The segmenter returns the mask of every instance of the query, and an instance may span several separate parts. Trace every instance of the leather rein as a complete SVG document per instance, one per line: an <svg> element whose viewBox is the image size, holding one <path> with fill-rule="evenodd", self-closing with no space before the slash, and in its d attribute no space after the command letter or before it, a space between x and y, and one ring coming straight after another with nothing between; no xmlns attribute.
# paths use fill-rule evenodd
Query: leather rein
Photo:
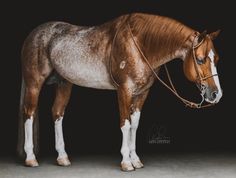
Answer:
<svg viewBox="0 0 236 178"><path fill-rule="evenodd" d="M194 47L194 43L192 46L192 53L194 61L194 67L197 74L198 79L197 79L200 83L200 88L202 100L198 103L190 101L180 96L173 84L171 77L166 64L164 64L164 66L169 82L170 85L169 85L161 79L152 67L147 58L144 54L140 47L134 38L133 34L130 27L129 23L127 23L128 29L131 36L133 43L134 41L135 46L141 55L152 72L157 79L169 90L178 98L184 103L186 107L188 107L198 109L208 107L213 105L215 104L211 103L203 105L202 104L204 101L204 95L206 91L206 88L203 82L207 79L218 75L219 74L215 74L204 77L201 76L198 67L197 60L195 52L195 49L199 47L203 42L205 40L203 40L196 45ZM111 69L111 58L110 61L110 72L111 78L116 85L119 86L119 84L114 80ZM114 45L116 37L118 33L119 29L118 29L113 39L113 41L111 50L111 52ZM195 39L199 36L196 36L194 40L195 42Z"/></svg>

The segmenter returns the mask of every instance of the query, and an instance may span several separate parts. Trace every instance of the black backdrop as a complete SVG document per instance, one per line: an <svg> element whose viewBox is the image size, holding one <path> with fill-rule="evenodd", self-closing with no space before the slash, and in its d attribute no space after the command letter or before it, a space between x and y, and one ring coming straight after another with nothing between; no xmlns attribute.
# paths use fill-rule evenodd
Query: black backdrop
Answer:
<svg viewBox="0 0 236 178"><path fill-rule="evenodd" d="M235 75L233 65L233 49L230 44L234 37L227 27L227 20L231 20L231 16L227 16L228 12L232 13L230 6L223 2L211 1L166 1L162 0L136 1L101 1L65 2L51 1L46 2L40 1L36 2L28 1L15 2L6 6L7 13L2 14L1 35L1 74L1 99L0 148L1 154L15 155L17 129L18 109L21 79L20 52L22 44L28 33L38 25L45 22L58 20L80 25L98 25L125 13L136 12L144 12L172 17L199 31L207 30L211 32L218 29L222 29L222 33L214 42L221 59L218 65L218 70L224 94L220 103L213 107L201 110L186 109L179 100L157 82L153 86L143 109L138 134L137 145L139 151L154 153L163 150L173 151L177 150L190 151L208 150L212 151L219 150L231 151L236 149L236 142L235 137L236 133L235 124L234 104L229 104L235 101ZM70 102L65 113L64 125L65 139L68 152L73 153L118 153L121 145L121 133L119 127L119 116L116 92L90 89L74 86ZM55 154L54 147L54 130L51 115L51 108L54 96L54 86L45 86L41 94L39 103L40 117L40 146L42 154ZM182 70L182 62L177 60L168 64L175 83L181 94L190 99L200 100L196 87L185 79ZM170 140L170 144L148 144L151 128L156 125L165 129L165 134ZM164 71L160 75L165 78Z"/></svg>

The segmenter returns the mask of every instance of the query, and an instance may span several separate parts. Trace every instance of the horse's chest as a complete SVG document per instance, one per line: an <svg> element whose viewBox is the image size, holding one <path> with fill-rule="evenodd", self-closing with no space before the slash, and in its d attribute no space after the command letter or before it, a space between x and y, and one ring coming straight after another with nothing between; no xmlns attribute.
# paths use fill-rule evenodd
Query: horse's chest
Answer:
<svg viewBox="0 0 236 178"><path fill-rule="evenodd" d="M84 38L73 39L69 39L65 38L58 41L54 46L51 52L51 58L52 62L58 73L71 82L80 86L102 89L115 89L111 82L109 72L107 66L105 62L105 51L101 49L95 52L92 50L90 42L83 39Z"/></svg>

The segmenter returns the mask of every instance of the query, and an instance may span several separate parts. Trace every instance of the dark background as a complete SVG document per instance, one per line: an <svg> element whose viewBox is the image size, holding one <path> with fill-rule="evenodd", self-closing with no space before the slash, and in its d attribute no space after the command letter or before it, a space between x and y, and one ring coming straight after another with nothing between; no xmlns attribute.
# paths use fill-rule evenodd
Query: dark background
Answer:
<svg viewBox="0 0 236 178"><path fill-rule="evenodd" d="M220 56L218 70L224 94L219 104L211 108L196 110L187 108L174 96L158 82L154 84L143 108L137 139L137 148L139 152L177 151L234 151L236 147L235 107L235 71L233 63L235 57L233 53L235 49L231 46L234 36L229 30L228 24L232 17L230 6L222 1L166 1L162 0L136 1L128 1L114 0L112 1L94 1L74 2L66 1L62 2L54 1L47 2L39 1L24 1L5 4L4 8L7 12L1 15L1 63L1 95L0 153L4 155L14 155L16 147L18 111L21 79L20 50L25 38L36 26L49 21L64 21L80 25L99 25L120 15L133 12L142 12L172 17L201 32L206 29L211 32L222 28L222 32L215 42L215 46ZM116 92L91 89L74 86L72 95L65 114L64 125L64 132L67 151L74 154L95 153L114 153L119 154L121 143L121 133L119 127L119 115ZM54 86L44 86L41 94L39 103L40 117L40 144L41 154L55 154L54 147L54 129L51 117L51 108L54 97ZM187 81L182 72L182 62L177 60L172 62L168 65L175 84L182 95L195 101L200 100L199 92L193 84ZM170 137L171 144L149 144L148 139L150 131L154 125L166 128L165 136ZM160 75L165 78L164 71Z"/></svg>

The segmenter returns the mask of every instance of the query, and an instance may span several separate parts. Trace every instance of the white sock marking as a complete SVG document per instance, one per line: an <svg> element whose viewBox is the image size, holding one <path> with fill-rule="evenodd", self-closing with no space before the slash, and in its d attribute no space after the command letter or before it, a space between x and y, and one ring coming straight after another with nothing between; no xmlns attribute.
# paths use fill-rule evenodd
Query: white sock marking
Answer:
<svg viewBox="0 0 236 178"><path fill-rule="evenodd" d="M131 126L129 121L126 118L124 126L121 127L121 130L123 135L122 142L121 153L123 157L122 162L123 163L130 163L130 159L129 157L130 151L129 146L130 134L130 130Z"/></svg>
<svg viewBox="0 0 236 178"><path fill-rule="evenodd" d="M122 157L123 155L122 163L130 163L130 161L139 161L139 158L136 153L136 132L138 127L140 116L140 112L141 111L137 110L130 116L131 118L131 125L130 122L127 120L125 120L125 124L124 125L121 129L123 135L121 151Z"/></svg>
<svg viewBox="0 0 236 178"><path fill-rule="evenodd" d="M33 152L33 116L32 116L26 120L24 125L25 133L25 138L24 149L26 153L26 160L31 160L35 159L35 156Z"/></svg>
<svg viewBox="0 0 236 178"><path fill-rule="evenodd" d="M130 150L130 154L131 160L139 160L139 158L136 153L136 133L139 123L140 115L140 111L138 110L134 112L131 116L131 133L129 146Z"/></svg>
<svg viewBox="0 0 236 178"><path fill-rule="evenodd" d="M65 147L64 143L63 132L62 125L63 117L59 117L55 122L54 124L55 128L55 147L58 153L58 159L60 158L64 158L67 157L67 153L65 151Z"/></svg>
<svg viewBox="0 0 236 178"><path fill-rule="evenodd" d="M219 80L218 75L214 76L213 77L214 81L216 86L217 86L218 92L216 98L213 102L215 103L219 102L219 101L222 96L222 91ZM211 63L211 67L212 75L217 74L217 70L214 62L214 55L215 55L212 49L211 49L208 55L209 59L210 57Z"/></svg>

